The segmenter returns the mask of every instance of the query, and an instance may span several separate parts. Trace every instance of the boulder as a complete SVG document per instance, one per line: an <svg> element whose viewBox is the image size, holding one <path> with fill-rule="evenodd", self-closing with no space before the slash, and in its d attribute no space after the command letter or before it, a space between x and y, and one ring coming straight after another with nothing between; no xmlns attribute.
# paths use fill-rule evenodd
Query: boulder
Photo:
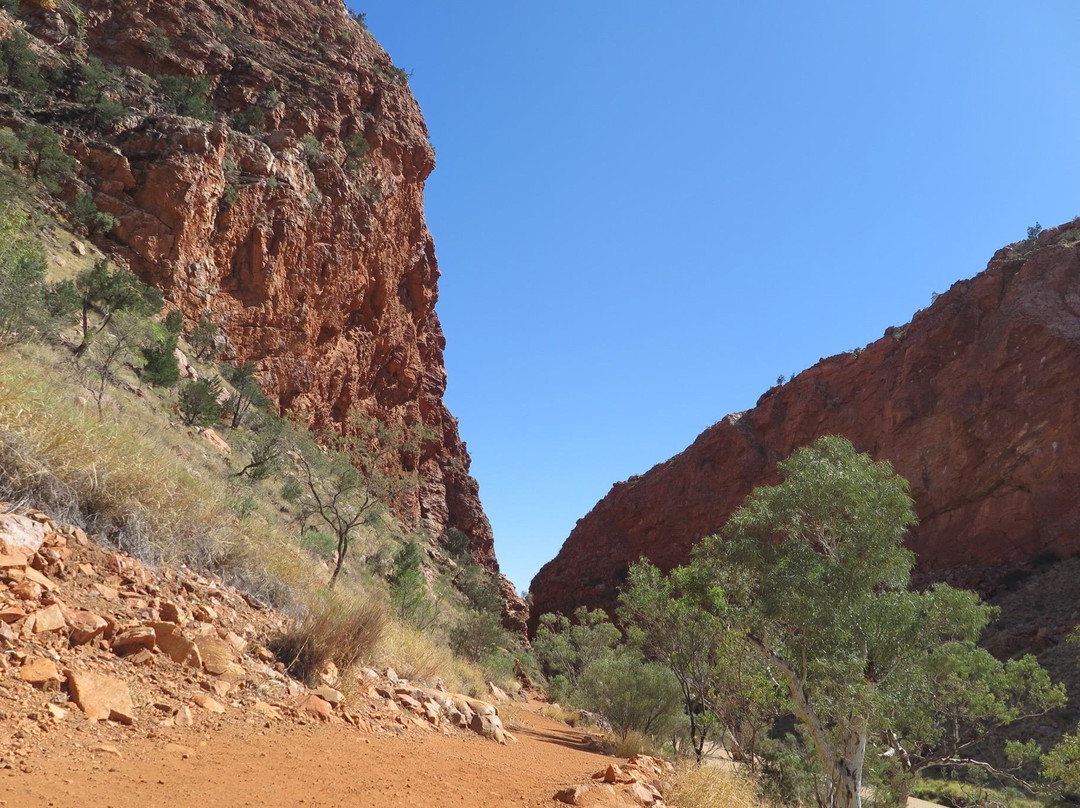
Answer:
<svg viewBox="0 0 1080 808"><path fill-rule="evenodd" d="M83 610L76 610L68 614L67 621L70 641L72 645L82 645L92 641L103 634L110 624L102 617L89 611Z"/></svg>
<svg viewBox="0 0 1080 808"><path fill-rule="evenodd" d="M73 700L91 721L110 720L129 725L135 721L135 711L127 684L123 681L117 678L95 673L68 671L67 676L69 691Z"/></svg>
<svg viewBox="0 0 1080 808"><path fill-rule="evenodd" d="M216 675L225 673L234 660L234 653L231 646L226 642L213 636L200 636L195 639L195 644L198 648L204 668L207 672Z"/></svg>
<svg viewBox="0 0 1080 808"><path fill-rule="evenodd" d="M20 670L20 678L35 687L44 688L57 684L61 681L61 675L55 663L51 660L35 656L27 659Z"/></svg>
<svg viewBox="0 0 1080 808"><path fill-rule="evenodd" d="M184 636L178 625L168 622L155 622L148 625L154 630L157 647L174 662L196 668L202 668L203 664L200 650L195 643Z"/></svg>
<svg viewBox="0 0 1080 808"><path fill-rule="evenodd" d="M36 554L43 544L45 539L45 530L41 524L27 517L15 514L1 514L0 519L0 553L13 556L20 556L27 558Z"/></svg>
<svg viewBox="0 0 1080 808"><path fill-rule="evenodd" d="M156 645L156 637L155 630L150 626L138 626L123 630L114 637L111 646L114 653L121 656L135 653L141 650L153 651Z"/></svg>

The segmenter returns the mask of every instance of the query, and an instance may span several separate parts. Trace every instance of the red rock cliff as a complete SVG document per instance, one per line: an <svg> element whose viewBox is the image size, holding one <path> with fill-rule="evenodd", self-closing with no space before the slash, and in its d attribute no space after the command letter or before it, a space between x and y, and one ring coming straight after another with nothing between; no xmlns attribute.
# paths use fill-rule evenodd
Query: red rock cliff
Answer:
<svg viewBox="0 0 1080 808"><path fill-rule="evenodd" d="M532 580L533 615L551 611L571 612L578 605L611 607L628 565L644 555L665 569L683 563L699 538L716 533L755 485L776 483L775 462L824 434L842 434L876 459L887 459L910 481L920 523L908 540L923 574L970 586L984 584L1002 570L1052 555L1069 556L1080 550L1080 226L1075 223L1042 233L1036 245L1024 242L998 252L981 275L956 284L903 328L889 329L884 337L860 351L830 357L762 396L754 410L729 416L703 432L689 448L641 476L616 485L575 528L556 557Z"/></svg>
<svg viewBox="0 0 1080 808"><path fill-rule="evenodd" d="M44 116L81 163L79 180L101 210L116 216L120 225L98 243L164 292L169 306L182 310L190 327L207 311L227 340L222 352L233 361L255 360L263 389L283 410L307 414L313 426L342 422L350 408L391 421L428 425L435 432L418 461L425 483L400 515L412 525L424 524L436 535L452 525L468 534L478 560L496 571L493 540L455 419L444 405L443 335L435 310L439 271L423 212L424 181L435 165L426 127L403 73L339 0L138 0L22 1L18 17L57 64L66 63L73 89L50 101ZM103 93L126 106L127 115L114 122L92 116L79 70L87 56L99 57L112 72Z"/></svg>

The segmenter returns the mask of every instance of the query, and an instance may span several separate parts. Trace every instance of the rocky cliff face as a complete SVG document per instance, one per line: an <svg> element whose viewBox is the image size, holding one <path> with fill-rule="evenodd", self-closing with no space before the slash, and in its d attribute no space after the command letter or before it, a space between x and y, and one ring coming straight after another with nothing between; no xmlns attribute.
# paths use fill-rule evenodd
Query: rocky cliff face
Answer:
<svg viewBox="0 0 1080 808"><path fill-rule="evenodd" d="M189 328L206 312L225 337L221 353L232 361L254 360L263 389L284 411L304 414L312 426L343 425L350 409L391 422L426 425L434 432L417 460L425 484L398 514L410 525L424 524L436 535L453 526L467 533L477 560L497 571L491 531L455 420L445 406L444 338L435 311L439 271L423 212L424 181L435 165L426 127L405 75L339 0L147 0L119 3L108 0L24 0L17 15L52 74L54 93L32 116L63 135L65 149L80 160L79 177L66 196L89 192L99 209L116 217L120 224L98 244L165 293L167 305L183 312ZM107 75L89 78L96 57ZM17 113L7 123L27 124Z"/></svg>
<svg viewBox="0 0 1080 808"><path fill-rule="evenodd" d="M999 251L979 276L956 284L904 327L888 329L884 337L860 351L832 356L762 396L754 410L729 416L705 431L682 453L642 475L616 485L575 528L556 557L533 579L534 615L556 610L567 613L579 605L611 607L629 564L643 556L665 569L684 562L698 539L717 532L754 486L777 482L775 462L824 434L842 434L876 459L888 459L910 483L920 522L907 543L916 554L921 575L986 590L1005 572L1056 556L1080 553L1080 387L1080 223L1074 222Z"/></svg>

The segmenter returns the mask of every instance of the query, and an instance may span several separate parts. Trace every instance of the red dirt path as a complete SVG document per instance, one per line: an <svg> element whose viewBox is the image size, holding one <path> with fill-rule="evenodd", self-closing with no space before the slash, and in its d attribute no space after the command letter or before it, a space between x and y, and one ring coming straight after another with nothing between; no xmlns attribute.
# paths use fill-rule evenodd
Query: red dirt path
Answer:
<svg viewBox="0 0 1080 808"><path fill-rule="evenodd" d="M216 808L220 806L318 806L324 808L459 806L548 806L558 789L582 781L606 766L610 759L589 750L585 734L528 711L512 729L520 742L503 747L471 735L410 734L401 736L362 733L343 726L278 727L265 729L224 724L215 729L169 730L147 737L102 738L98 731L57 733L51 753L27 761L28 773L19 769L0 771L0 806L27 808L129 808L135 806L162 808ZM120 752L95 750L100 745L110 745Z"/></svg>

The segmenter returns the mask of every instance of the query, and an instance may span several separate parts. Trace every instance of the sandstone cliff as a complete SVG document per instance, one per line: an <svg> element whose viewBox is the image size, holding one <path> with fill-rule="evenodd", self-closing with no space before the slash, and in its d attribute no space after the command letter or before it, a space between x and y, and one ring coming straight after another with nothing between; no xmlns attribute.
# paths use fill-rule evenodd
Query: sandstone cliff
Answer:
<svg viewBox="0 0 1080 808"><path fill-rule="evenodd" d="M454 418L444 405L443 335L435 312L438 272L432 240L423 217L423 188L435 161L423 119L402 72L340 0L143 0L123 4L108 0L23 0L17 15L49 72L49 98L31 110L14 103L2 110L0 125L45 124L63 136L64 149L80 159L78 178L63 191L69 201L82 192L120 222L98 245L164 292L169 306L183 311L189 328L206 312L224 334L223 356L233 361L254 360L263 389L286 412L302 413L314 427L343 422L350 408L388 421L427 425L434 432L419 456L401 462L419 465L425 484L398 514L410 525L423 524L437 536L451 526L467 533L477 560L497 571L492 535ZM94 74L94 59L100 59L106 72ZM9 31L12 20L0 11L0 20Z"/></svg>
<svg viewBox="0 0 1080 808"><path fill-rule="evenodd" d="M641 476L617 484L574 529L557 556L532 580L533 615L551 611L569 612L579 605L611 607L629 564L644 555L665 569L684 562L698 539L716 533L755 485L776 483L775 462L824 434L842 434L878 459L887 459L910 481L920 523L907 542L917 556L920 574L986 590L1006 570L1080 551L1080 335L1080 223L1074 222L999 251L979 276L956 284L904 327L888 329L884 337L860 351L832 356L762 396L754 410L729 416L703 432L689 448Z"/></svg>

